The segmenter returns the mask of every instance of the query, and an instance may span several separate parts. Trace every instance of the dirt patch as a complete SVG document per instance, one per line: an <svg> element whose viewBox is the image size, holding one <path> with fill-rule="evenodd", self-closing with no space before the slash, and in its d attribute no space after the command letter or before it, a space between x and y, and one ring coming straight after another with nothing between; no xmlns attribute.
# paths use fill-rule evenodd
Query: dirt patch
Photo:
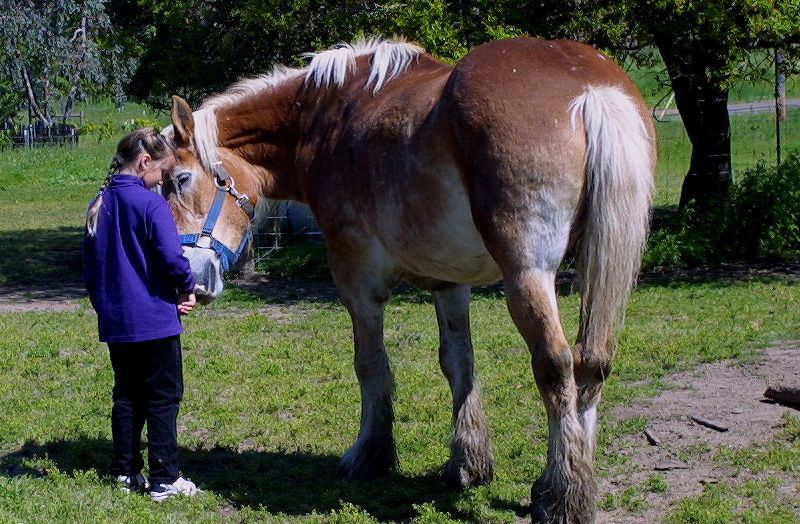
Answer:
<svg viewBox="0 0 800 524"><path fill-rule="evenodd" d="M246 277L232 280L231 284L256 295L268 303L292 304L298 302L339 302L338 293L334 284L331 279L322 279L318 280L276 277L258 273L254 273Z"/></svg>
<svg viewBox="0 0 800 524"><path fill-rule="evenodd" d="M632 435L613 443L606 452L619 454L631 461L610 474L601 487L603 493L622 494L628 487L637 487L646 496L647 510L635 514L622 509L599 513L598 522L621 524L660 522L668 512L672 502L701 493L705 483L724 482L743 482L748 473L716 464L712 458L721 448L742 449L769 441L779 432L784 412L800 414L798 410L764 401L763 394L769 384L797 384L800 376L800 350L795 342L780 344L763 352L755 360L746 362L730 361L702 365L692 370L669 377L666 382L670 388L657 397L614 409L606 415L606 420L621 421L635 417L646 417L651 432L661 441L659 446L650 445L644 434ZM662 471L669 487L668 493L647 493L641 485L656 472L657 466L666 466L671 464L679 468ZM690 420L689 416L702 417L729 428L726 432L715 431ZM787 477L789 491L800 494L800 486Z"/></svg>
<svg viewBox="0 0 800 524"><path fill-rule="evenodd" d="M50 286L27 287L0 287L0 313L18 313L48 311L46 312L75 311L78 307L78 299L86 296L85 290L81 284L75 283L63 283Z"/></svg>

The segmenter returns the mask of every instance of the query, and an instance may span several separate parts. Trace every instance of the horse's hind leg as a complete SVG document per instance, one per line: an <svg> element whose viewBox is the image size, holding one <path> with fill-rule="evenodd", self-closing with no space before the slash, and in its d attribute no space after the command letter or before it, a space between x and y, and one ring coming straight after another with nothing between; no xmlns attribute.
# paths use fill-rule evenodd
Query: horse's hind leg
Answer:
<svg viewBox="0 0 800 524"><path fill-rule="evenodd" d="M555 286L555 274L565 253L580 193L579 187L548 185L498 185L505 191L493 193L488 184L480 188L482 197L493 199L478 208L479 227L487 246L503 272L509 310L530 351L533 373L547 413L549 428L547 464L540 478L532 487L532 515L534 523L583 524L594 522L596 491L592 469L591 453L578 413L578 394L573 367L573 351L565 336L560 322ZM549 180L541 174L542 182Z"/></svg>
<svg viewBox="0 0 800 524"><path fill-rule="evenodd" d="M592 471L591 450L580 422L577 406L578 393L573 373L573 354L560 325L555 293L554 271L535 270L522 271L515 279L506 281L509 309L531 352L533 372L547 412L549 427L549 442L546 469L532 488L532 510L533 522L566 524L589 523L594 521L596 489Z"/></svg>
<svg viewBox="0 0 800 524"><path fill-rule="evenodd" d="M602 331L595 330L592 337L587 337L583 330L578 334L578 341L573 350L575 378L578 390L578 410L581 423L584 429L591 454L593 455L596 447L596 440L598 417L598 406L600 402L603 385L610 374L614 354L613 333L610 328Z"/></svg>
<svg viewBox="0 0 800 524"><path fill-rule="evenodd" d="M374 265L346 257L338 257L329 250L329 264L339 292L352 318L355 350L354 365L361 391L361 418L359 435L356 441L340 460L339 471L342 476L351 479L368 479L385 473L395 466L397 459L392 432L393 420L392 396L393 392L393 379L383 337L384 304L389 300L392 281Z"/></svg>
<svg viewBox="0 0 800 524"><path fill-rule="evenodd" d="M470 286L457 286L433 292L440 335L439 361L442 370L449 382L453 399L453 431L451 439L451 457L444 469L445 479L451 484L461 488L491 482L493 475L493 456L478 388L473 371L474 363L469 321Z"/></svg>

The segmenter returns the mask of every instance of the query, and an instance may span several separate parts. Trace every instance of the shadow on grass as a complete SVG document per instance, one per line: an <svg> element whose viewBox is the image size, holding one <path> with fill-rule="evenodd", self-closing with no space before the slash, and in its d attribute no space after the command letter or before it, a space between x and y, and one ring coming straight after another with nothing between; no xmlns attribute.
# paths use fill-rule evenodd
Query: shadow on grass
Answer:
<svg viewBox="0 0 800 524"><path fill-rule="evenodd" d="M369 481L344 481L336 475L338 457L304 452L236 451L228 448L190 449L181 447L180 452L181 468L201 489L218 494L237 507L265 508L268 512L299 516L313 513L326 513L340 508L342 501L355 504L380 520L405 520L417 514L412 505L431 501L439 511L446 511L456 518L474 520L477 516L461 513L455 505L466 494L450 490L438 475L408 476L395 473ZM13 477L23 476L42 477L48 475L46 470L23 465L26 459L49 459L62 471L69 475L93 469L102 475L108 468L112 451L111 441L103 438L81 437L71 440L61 440L43 444L27 443L15 452L0 456L0 476ZM514 510L524 511L521 507Z"/></svg>
<svg viewBox="0 0 800 524"><path fill-rule="evenodd" d="M0 232L0 298L67 299L85 296L81 276L81 260L80 247L83 231L76 226L46 230L32 229ZM714 266L683 269L669 269L644 272L639 280L643 285L672 287L712 282L724 286L751 280L790 282L800 282L800 261L765 260L747 262L718 264ZM248 278L233 281L220 302L224 304L259 303L288 305L304 302L340 304L338 293L330 278L316 279L273 276L258 273ZM392 300L403 303L432 303L431 294L403 284L394 293ZM567 269L558 273L557 284L559 295L565 296L577 292L578 287L574 270ZM501 298L505 295L502 283L472 288L474 297ZM667 221L676 211L671 208L655 209L654 229Z"/></svg>
<svg viewBox="0 0 800 524"><path fill-rule="evenodd" d="M83 232L82 228L71 227L44 230L35 229L8 231L0 231L0 294L15 293L29 293L38 298L70 298L84 295L81 273L81 244Z"/></svg>

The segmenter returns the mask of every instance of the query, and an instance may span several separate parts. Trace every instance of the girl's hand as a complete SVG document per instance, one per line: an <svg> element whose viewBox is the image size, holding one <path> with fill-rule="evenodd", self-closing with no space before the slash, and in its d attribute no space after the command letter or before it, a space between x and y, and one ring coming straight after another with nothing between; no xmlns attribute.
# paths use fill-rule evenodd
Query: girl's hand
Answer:
<svg viewBox="0 0 800 524"><path fill-rule="evenodd" d="M196 304L196 297L194 293L187 294L180 294L177 307L178 311L181 315L186 315L191 312Z"/></svg>

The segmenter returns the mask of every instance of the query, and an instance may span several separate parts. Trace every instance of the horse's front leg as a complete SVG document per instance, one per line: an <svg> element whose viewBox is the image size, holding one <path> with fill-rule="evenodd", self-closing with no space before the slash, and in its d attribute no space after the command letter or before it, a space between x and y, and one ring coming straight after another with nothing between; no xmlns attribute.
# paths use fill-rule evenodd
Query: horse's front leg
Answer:
<svg viewBox="0 0 800 524"><path fill-rule="evenodd" d="M433 293L440 335L439 361L442 370L449 382L453 399L453 431L451 439L451 457L444 469L445 480L460 488L487 483L492 480L494 466L491 445L488 435L486 420L481 402L478 385L475 379L473 351L470 333L469 314L470 286L459 286Z"/></svg>
<svg viewBox="0 0 800 524"><path fill-rule="evenodd" d="M391 283L385 272L375 271L374 265L368 264L362 265L350 258L339 257L329 252L329 263L339 291L352 319L355 350L354 365L361 391L361 418L359 434L356 441L340 460L339 473L347 479L368 479L388 472L397 462L395 447L392 433L393 419L392 395L393 391L393 379L384 344L383 333L384 306L390 297ZM369 267L372 271L362 271L362 267Z"/></svg>

